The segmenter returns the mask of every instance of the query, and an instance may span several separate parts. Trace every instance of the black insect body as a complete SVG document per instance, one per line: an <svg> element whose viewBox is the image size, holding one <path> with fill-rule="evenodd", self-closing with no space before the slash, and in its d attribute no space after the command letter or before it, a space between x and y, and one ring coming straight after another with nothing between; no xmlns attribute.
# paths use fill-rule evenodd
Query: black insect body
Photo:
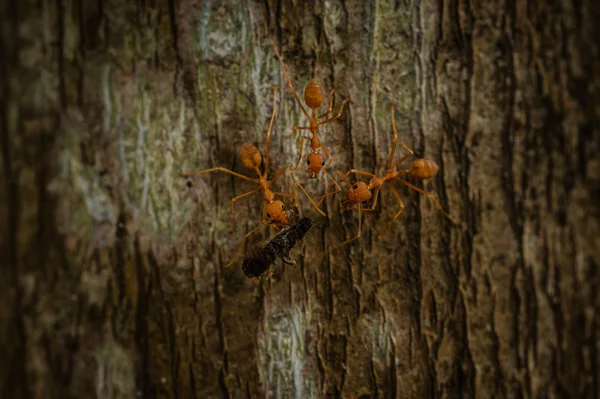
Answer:
<svg viewBox="0 0 600 399"><path fill-rule="evenodd" d="M279 256L285 264L296 267L297 263L290 253L291 249L295 246L297 242L301 241L310 229L313 223L311 219L304 217L295 224L288 227L284 227L276 236L271 239L267 240L264 247L256 249L244 259L242 270L248 278L258 278L268 270Z"/></svg>

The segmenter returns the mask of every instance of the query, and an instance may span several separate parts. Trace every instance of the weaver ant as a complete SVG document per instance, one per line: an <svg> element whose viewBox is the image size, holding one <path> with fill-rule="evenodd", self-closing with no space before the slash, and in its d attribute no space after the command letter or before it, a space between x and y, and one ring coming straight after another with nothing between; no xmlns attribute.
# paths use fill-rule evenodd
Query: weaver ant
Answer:
<svg viewBox="0 0 600 399"><path fill-rule="evenodd" d="M327 171L333 159L330 153L320 141L318 135L319 126L327 124L341 117L345 104L351 100L346 98L342 103L339 113L337 115L321 121L319 120L329 115L333 109L333 95L336 88L332 89L329 95L330 99L328 111L318 116L316 111L321 105L323 101L323 93L321 87L314 79L309 81L305 88L304 95L304 100L307 106L311 111L310 116L302 103L293 86L283 61L276 46L271 41L271 45L284 73L289 87L300 108L309 121L310 126L293 126L289 138L297 130L310 130L312 137L302 135L299 139L299 155L295 168L291 170L292 176L295 171L303 169L299 167L303 154L304 141L309 141L313 152L307 156L307 167L306 169L309 173L309 178L317 178L321 170L332 182L324 194L316 205L317 210L322 213L318 207L327 195L334 194L341 191L341 187L331 176ZM329 187L332 185L337 185L337 191L328 194ZM325 157L318 151L322 149L329 160L325 164Z"/></svg>
<svg viewBox="0 0 600 399"><path fill-rule="evenodd" d="M239 156L244 166L255 171L258 177L253 179L222 167L217 167L190 173L180 173L180 176L185 177L202 174L214 171L221 171L250 182L256 183L260 187L235 197L231 201L232 223L230 230L232 232L235 224L235 202L240 199L262 191L263 191L264 204L261 225L247 233L242 244L226 267L231 266L242 248L246 239L262 226L274 226L280 228L289 225L286 209L283 202L275 199L276 196L292 198L298 203L297 195L280 192L275 192L270 189L271 184L276 182L284 173L286 169L291 169L291 165L287 165L280 169L270 181L267 177L269 172L270 162L270 138L276 112L276 105L277 85L274 85L274 97L272 114L266 137L266 155L264 173L259 170L262 160L262 155L256 146L246 143L242 145ZM299 183L292 189L295 190Z"/></svg>
<svg viewBox="0 0 600 399"><path fill-rule="evenodd" d="M347 240L340 244L340 247L350 242L360 238L361 230L361 211L366 212L373 211L376 207L380 189L384 183L391 181L402 175L408 175L418 180L426 180L435 176L439 169L438 165L434 161L425 159L418 159L413 161L407 169L397 171L396 166L409 159L413 156L413 151L401 141L398 140L397 131L394 117L395 103L391 102L391 114L394 139L387 166L387 170L382 177L363 171L352 169L345 174L342 178L342 182L352 173L359 175L370 177L371 179L367 185L365 182L356 182L341 200L341 203L344 207L341 212L357 210L359 219L358 231L356 237ZM432 194L417 187L400 178L397 180L406 186L425 195L431 199L439 210L454 224L457 224L454 220L442 207L437 200ZM405 207L399 195L391 183L389 186L400 207L400 209L379 235L380 240L394 222L402 213ZM393 162L396 147L398 143L408 151L408 154ZM362 208L362 205L373 197L373 202L371 208Z"/></svg>

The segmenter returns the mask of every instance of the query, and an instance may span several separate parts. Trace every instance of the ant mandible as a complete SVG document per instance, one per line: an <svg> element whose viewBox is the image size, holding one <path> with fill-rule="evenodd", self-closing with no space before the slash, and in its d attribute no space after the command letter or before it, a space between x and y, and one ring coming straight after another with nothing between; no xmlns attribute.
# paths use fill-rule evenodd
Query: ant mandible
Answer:
<svg viewBox="0 0 600 399"><path fill-rule="evenodd" d="M341 187L331 176L327 171L333 159L330 153L320 141L318 137L318 132L319 126L327 124L341 117L345 104L351 100L346 98L342 103L339 113L335 116L321 121L318 121L331 113L333 109L333 95L336 88L332 89L329 95L330 99L329 107L327 111L321 115L317 116L317 110L321 105L323 101L323 93L319 84L313 79L307 85L304 92L304 100L307 107L311 109L311 114L308 113L299 98L293 86L282 59L276 46L271 41L271 45L284 73L289 87L300 108L309 121L310 126L293 126L291 136L297 130L310 130L312 137L302 135L299 139L299 155L295 168L291 170L291 173L301 169L299 165L303 155L303 151L304 141L309 141L313 152L307 156L307 169L309 172L309 178L316 178L321 170L332 182L316 205L317 210L322 213L318 207L327 195L334 194L341 191ZM332 184L337 186L337 191L328 193L329 188ZM321 148L329 160L326 165L323 155L319 151ZM303 190L308 197L308 193L303 189ZM311 200L314 207L314 201Z"/></svg>
<svg viewBox="0 0 600 399"><path fill-rule="evenodd" d="M361 212L367 212L372 211L376 208L379 192L384 183L389 182L403 175L408 175L418 180L426 180L435 176L439 169L438 165L434 161L425 159L418 159L413 161L407 169L397 171L396 166L409 159L413 156L413 151L406 145L398 139L394 116L395 103L391 102L391 114L394 139L387 166L387 170L382 177L363 171L352 169L345 174L342 178L342 182L352 173L372 178L369 183L362 182L356 182L341 200L341 202L344 207L341 212L358 210L359 223L358 230L356 237L347 240L340 244L340 247L352 241L359 239L361 234ZM457 224L452 217L442 207L437 200L432 194L417 187L400 178L397 180L406 186L425 195L431 199L439 210L454 224ZM391 183L389 186L400 207L400 209L379 235L380 240L394 222L402 213L405 207L399 195ZM394 162L393 160L396 148L398 143L408 151L408 154L402 157ZM371 208L362 208L361 205L372 198L373 196L373 202Z"/></svg>
<svg viewBox="0 0 600 399"><path fill-rule="evenodd" d="M231 201L232 223L230 230L232 232L235 224L235 202L240 199L262 191L263 191L264 204L261 225L260 225L245 235L242 244L226 267L231 266L242 248L246 239L262 226L274 226L279 228L289 225L289 221L287 217L286 209L283 202L275 199L276 196L292 198L298 203L297 195L272 191L270 188L271 184L276 182L284 173L286 169L291 169L291 165L287 165L280 169L271 180L267 180L270 164L270 138L276 111L276 105L277 85L274 85L274 97L272 114L266 137L266 155L264 173L259 170L262 160L262 155L256 146L248 143L243 144L240 150L240 158L244 166L255 171L258 177L253 179L222 167L217 167L190 173L181 173L180 176L185 177L202 174L214 171L221 171L250 182L256 183L260 187L235 197Z"/></svg>

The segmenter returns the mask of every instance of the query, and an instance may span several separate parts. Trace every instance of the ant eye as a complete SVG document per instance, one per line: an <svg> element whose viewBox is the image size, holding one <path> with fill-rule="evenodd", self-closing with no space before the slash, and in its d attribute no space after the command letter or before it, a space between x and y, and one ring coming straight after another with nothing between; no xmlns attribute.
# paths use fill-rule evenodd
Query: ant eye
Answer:
<svg viewBox="0 0 600 399"><path fill-rule="evenodd" d="M310 165L310 160L307 159L307 165Z"/></svg>
<svg viewBox="0 0 600 399"><path fill-rule="evenodd" d="M353 184L353 189L358 189L358 185L356 183L354 186Z"/></svg>
<svg viewBox="0 0 600 399"><path fill-rule="evenodd" d="M268 212L267 214L267 217L270 218L271 218L271 216Z"/></svg>
<svg viewBox="0 0 600 399"><path fill-rule="evenodd" d="M192 187L192 182L190 181L187 182L187 187L190 188Z"/></svg>
<svg viewBox="0 0 600 399"><path fill-rule="evenodd" d="M326 164L325 163L323 160L322 165L322 166Z"/></svg>
<svg viewBox="0 0 600 399"><path fill-rule="evenodd" d="M282 203L281 208L283 211L285 208L285 207Z"/></svg>

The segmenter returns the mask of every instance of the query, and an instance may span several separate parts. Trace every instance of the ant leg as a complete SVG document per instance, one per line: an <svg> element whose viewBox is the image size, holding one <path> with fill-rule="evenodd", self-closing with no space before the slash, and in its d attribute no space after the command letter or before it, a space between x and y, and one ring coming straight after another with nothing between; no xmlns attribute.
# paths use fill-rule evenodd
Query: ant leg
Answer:
<svg viewBox="0 0 600 399"><path fill-rule="evenodd" d="M270 162L270 141L271 133L275 117L276 111L276 102L277 88L277 84L274 85L274 90L273 109L271 118L266 136L266 155L264 175L267 176L269 170Z"/></svg>
<svg viewBox="0 0 600 399"><path fill-rule="evenodd" d="M385 234L386 234L393 223L403 212L405 207L399 195L393 185L390 184L390 186L392 193L398 202L400 206L400 210L397 212L393 218L380 233L378 236L378 239L382 239Z"/></svg>
<svg viewBox="0 0 600 399"><path fill-rule="evenodd" d="M395 103L393 100L391 103L391 118L393 131L393 135L394 137L392 147L389 158L388 165L388 169L392 169L392 163L397 143L398 139L397 130L396 128L394 116L395 112L394 113L395 107Z"/></svg>
<svg viewBox="0 0 600 399"><path fill-rule="evenodd" d="M234 228L235 220L235 213L234 206L236 201L244 197L249 196L256 193L260 191L260 188L257 188L257 189L250 191L246 193L233 198L231 201L232 220L232 224L228 232L232 232Z"/></svg>
<svg viewBox="0 0 600 399"><path fill-rule="evenodd" d="M264 222L266 219L266 205L265 207L266 203L265 205L264 203L263 208L261 219L261 223L265 223Z"/></svg>
<svg viewBox="0 0 600 399"><path fill-rule="evenodd" d="M423 190L409 183L402 179L398 179L401 183L408 187L425 195L433 201L435 205L453 224L457 224L457 222L453 219L449 213L444 210L437 200L433 194Z"/></svg>
<svg viewBox="0 0 600 399"><path fill-rule="evenodd" d="M289 168L290 170L292 167L290 163L279 170L275 176L271 179L271 183L275 183L279 178L280 177L284 174L285 170Z"/></svg>
<svg viewBox="0 0 600 399"><path fill-rule="evenodd" d="M294 168L296 169L291 169L289 173L285 176L287 177L291 175L291 183L290 185L291 189L295 196L295 205L299 211L300 209L300 205L298 195L296 194L296 190L298 186L302 187L302 184L306 184L304 183L299 183L295 175L295 172L300 170L304 171L309 169L307 168ZM303 188L303 190L310 200L312 198L307 194L305 190ZM321 214L322 213L319 208L318 210ZM288 183L290 183L289 180Z"/></svg>
<svg viewBox="0 0 600 399"><path fill-rule="evenodd" d="M403 146L409 153L392 164L395 151L398 141L397 129L395 122L395 102L392 101L391 106L391 116L393 132L394 138L392 148L389 159L388 164L388 169L395 167L402 162L412 157L413 155L413 151L401 141L399 142L401 146Z"/></svg>
<svg viewBox="0 0 600 399"><path fill-rule="evenodd" d="M226 268L228 268L232 265L239 255L239 253L243 248L248 237L258 230L259 229L268 224L263 221L259 226L253 229L248 233L243 238L242 242L236 251L233 257L230 262L226 265Z"/></svg>
<svg viewBox="0 0 600 399"><path fill-rule="evenodd" d="M326 216L326 215L318 206L314 201L312 198L304 188L302 184L300 183L296 183L292 190L295 193L296 188L298 187L302 190L309 200L310 202L313 206L322 216ZM296 198L297 200L297 195Z"/></svg>
<svg viewBox="0 0 600 399"><path fill-rule="evenodd" d="M293 183L296 183L297 181L294 174L297 170L301 170L303 169L299 169L290 167L290 169L288 173L286 175L286 179L290 176ZM289 180L288 183L289 185Z"/></svg>
<svg viewBox="0 0 600 399"><path fill-rule="evenodd" d="M289 170L293 171L291 164L289 164L284 167L280 169L278 173L275 175L271 181L271 183L276 183L277 180L283 175L286 170L287 169L291 169ZM288 183L288 187L292 186L289 181L288 178L289 173L293 172L289 172L286 176L285 174L286 182ZM289 203L289 200L286 200L285 205L287 207ZM295 183L295 179L292 178L292 179Z"/></svg>
<svg viewBox="0 0 600 399"><path fill-rule="evenodd" d="M332 121L341 117L344 107L345 104L351 100L349 99L345 99L347 100L344 100L341 106L339 113L335 116L331 118L325 120L318 123L318 125L323 125L331 122Z"/></svg>
<svg viewBox="0 0 600 399"><path fill-rule="evenodd" d="M296 164L295 169L298 169L299 167L300 162L302 158L303 152L303 144L304 144L303 140L311 141L311 138L307 136L301 136L299 140L299 148L300 148L299 152L299 156Z"/></svg>
<svg viewBox="0 0 600 399"><path fill-rule="evenodd" d="M342 177L342 181L345 181L349 175L353 173L359 175L365 176L373 178L376 177L375 175L370 173L354 169L350 169L346 174L342 176L341 172L338 171L338 172Z"/></svg>
<svg viewBox="0 0 600 399"><path fill-rule="evenodd" d="M293 187L297 182L295 175L295 171L299 170L301 169L294 169L290 164L289 172L285 174L286 181L288 185L289 188Z"/></svg>
<svg viewBox="0 0 600 399"><path fill-rule="evenodd" d="M288 176L292 175L292 180L294 183L298 181L297 180L295 176L295 172L300 171L307 171L311 170L308 168L299 167L295 168L290 168L290 171L285 175Z"/></svg>
<svg viewBox="0 0 600 399"><path fill-rule="evenodd" d="M302 111L310 121L311 119L310 117L299 98L293 86L282 59L277 48L275 46L273 42L271 40L271 45L275 54L275 55L279 61L282 69L286 78L289 87L292 93L300 107Z"/></svg>
<svg viewBox="0 0 600 399"><path fill-rule="evenodd" d="M189 173L180 172L180 177L188 177L202 174L214 171L221 171L242 179L255 183L259 181L257 179L253 179L243 175L237 173L225 168L219 167L215 167L217 168L213 168Z"/></svg>
<svg viewBox="0 0 600 399"><path fill-rule="evenodd" d="M321 115L320 114L317 118L317 120L322 118L326 116L332 112L333 108L333 95L335 91L335 88L334 88L330 91L329 96L330 100L329 107L327 111Z"/></svg>
<svg viewBox="0 0 600 399"><path fill-rule="evenodd" d="M324 174L333 182L329 185L334 185L338 188L337 189L333 194L335 194L341 191L342 191L342 189L340 185L335 180L328 172L324 172Z"/></svg>
<svg viewBox="0 0 600 399"><path fill-rule="evenodd" d="M402 162L412 157L414 153L413 153L412 149L411 149L401 141L398 141L398 143L406 149L409 153L396 161L392 166L393 167L395 167Z"/></svg>
<svg viewBox="0 0 600 399"><path fill-rule="evenodd" d="M378 202L378 198L380 189L379 187L378 189L374 190L374 195L373 202L371 208L369 208L363 209L364 212L368 212L373 211L375 210Z"/></svg>
<svg viewBox="0 0 600 399"><path fill-rule="evenodd" d="M328 158L328 161L322 170L325 172L329 167L333 160L333 158L329 152L321 142L320 144L320 148L322 148L325 154Z"/></svg>
<svg viewBox="0 0 600 399"><path fill-rule="evenodd" d="M353 241L360 239L361 235L361 219L362 221L361 212L361 204L358 204L357 211L358 209L358 216L359 222L358 229L356 237L350 239L345 241L338 245L338 247L341 247Z"/></svg>
<svg viewBox="0 0 600 399"><path fill-rule="evenodd" d="M341 178L342 179L341 182L344 183L345 181L345 180L349 174L345 175L341 172L338 170L337 169L336 174L338 174Z"/></svg>
<svg viewBox="0 0 600 399"><path fill-rule="evenodd" d="M279 192L273 192L273 194L281 196L285 198L292 198L295 205L298 210L300 209L299 199L298 196L295 191L297 185L301 184L300 183L296 183L292 189L292 194L285 193ZM285 201L285 206L288 206L289 200Z"/></svg>
<svg viewBox="0 0 600 399"><path fill-rule="evenodd" d="M273 192L274 195L278 195L284 197L286 197L295 198L296 196L292 194L280 192Z"/></svg>
<svg viewBox="0 0 600 399"><path fill-rule="evenodd" d="M330 174L325 171L322 172L331 180L331 182L327 188L324 195L323 195L318 199L317 206L321 206L320 205L328 195L334 195L338 193L342 190L341 186L336 182ZM329 193L329 190L334 184L338 188L334 191Z"/></svg>
<svg viewBox="0 0 600 399"><path fill-rule="evenodd" d="M292 137L296 130L310 130L310 127L300 126L293 126L292 128L292 132L284 137L288 138Z"/></svg>
<svg viewBox="0 0 600 399"><path fill-rule="evenodd" d="M337 249L342 247L353 241L360 239L361 235L361 204L358 204L358 206L350 209L353 210L357 210L358 212L359 223L358 230L356 236L345 241L339 244L329 248L331 249L329 250ZM326 251L324 251L319 255L319 259L323 259L326 254Z"/></svg>
<svg viewBox="0 0 600 399"><path fill-rule="evenodd" d="M326 197L327 196L331 194L335 194L341 191L342 190L340 185L327 173L327 169L328 169L333 160L333 158L329 152L323 144L321 142L320 146L323 150L325 154L328 158L328 160L327 164L323 167L322 172L330 178L332 182L327 188L324 195L319 199L318 205L322 204L321 203ZM328 192L332 184L334 184L337 186L337 190L335 192L329 193Z"/></svg>

